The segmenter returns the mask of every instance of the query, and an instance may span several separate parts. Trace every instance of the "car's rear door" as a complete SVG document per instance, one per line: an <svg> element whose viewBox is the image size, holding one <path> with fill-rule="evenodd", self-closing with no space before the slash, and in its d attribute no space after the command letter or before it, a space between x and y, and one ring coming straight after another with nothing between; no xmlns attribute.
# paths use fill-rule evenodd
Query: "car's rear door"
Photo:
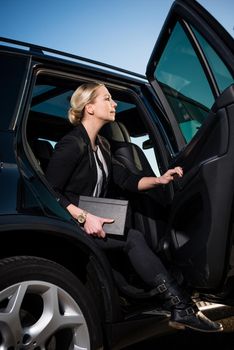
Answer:
<svg viewBox="0 0 234 350"><path fill-rule="evenodd" d="M180 165L184 168L184 177L177 185L172 205L168 227L168 239L170 248L168 252L174 260L180 265L194 287L211 289L216 288L222 283L228 272L232 276L234 268L230 259L232 248L233 197L234 193L234 42L232 38L210 14L203 9L197 2L189 0L178 0L174 2L149 61L146 74L157 95L161 101L171 125L177 144L171 166Z"/></svg>

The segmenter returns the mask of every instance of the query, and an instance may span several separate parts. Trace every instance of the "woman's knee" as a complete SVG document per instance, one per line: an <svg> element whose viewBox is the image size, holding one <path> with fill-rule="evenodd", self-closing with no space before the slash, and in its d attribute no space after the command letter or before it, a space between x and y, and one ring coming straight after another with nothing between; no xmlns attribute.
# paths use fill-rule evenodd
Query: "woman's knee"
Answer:
<svg viewBox="0 0 234 350"><path fill-rule="evenodd" d="M130 229L127 234L127 239L126 244L124 250L127 252L132 249L136 247L142 247L146 244L147 244L144 236L140 231L132 229Z"/></svg>

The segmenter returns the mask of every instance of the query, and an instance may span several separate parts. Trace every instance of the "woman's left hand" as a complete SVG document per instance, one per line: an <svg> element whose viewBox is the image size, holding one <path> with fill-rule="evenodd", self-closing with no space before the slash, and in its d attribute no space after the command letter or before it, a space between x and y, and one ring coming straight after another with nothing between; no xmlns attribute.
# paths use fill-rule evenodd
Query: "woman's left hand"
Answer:
<svg viewBox="0 0 234 350"><path fill-rule="evenodd" d="M169 183L175 179L175 177L182 177L183 175L183 169L179 166L176 167L172 169L170 169L163 174L162 176L156 177L148 177L146 176L141 178L138 183L138 189L139 191L143 191L151 189L159 185L165 185Z"/></svg>
<svg viewBox="0 0 234 350"><path fill-rule="evenodd" d="M176 167L167 171L161 176L157 178L160 184L167 184L174 180L174 178L178 176L181 177L183 176L183 169L180 167L178 166Z"/></svg>

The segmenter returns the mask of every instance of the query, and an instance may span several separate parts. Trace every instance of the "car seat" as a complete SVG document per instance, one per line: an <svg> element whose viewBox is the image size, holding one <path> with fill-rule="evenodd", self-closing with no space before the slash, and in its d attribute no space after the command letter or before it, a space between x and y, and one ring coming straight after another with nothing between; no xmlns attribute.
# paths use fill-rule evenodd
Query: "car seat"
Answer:
<svg viewBox="0 0 234 350"><path fill-rule="evenodd" d="M147 176L155 176L154 172L151 167L144 153L141 148L137 145L131 142L130 136L126 128L123 123L115 121L116 122L109 123L104 126L101 131L102 136L103 136L110 142L112 153L114 157L127 167L133 173L138 175Z"/></svg>

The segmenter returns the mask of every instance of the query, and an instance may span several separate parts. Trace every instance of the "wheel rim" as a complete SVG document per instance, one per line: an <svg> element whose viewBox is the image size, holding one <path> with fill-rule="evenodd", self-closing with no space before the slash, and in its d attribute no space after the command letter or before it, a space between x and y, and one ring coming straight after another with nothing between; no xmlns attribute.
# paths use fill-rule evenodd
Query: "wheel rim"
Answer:
<svg viewBox="0 0 234 350"><path fill-rule="evenodd" d="M83 314L77 303L66 291L55 285L46 282L38 281L28 281L16 284L0 292L0 349L15 350L15 349L42 350L63 350L67 349L72 350L86 350L90 349L90 340L87 323Z"/></svg>

